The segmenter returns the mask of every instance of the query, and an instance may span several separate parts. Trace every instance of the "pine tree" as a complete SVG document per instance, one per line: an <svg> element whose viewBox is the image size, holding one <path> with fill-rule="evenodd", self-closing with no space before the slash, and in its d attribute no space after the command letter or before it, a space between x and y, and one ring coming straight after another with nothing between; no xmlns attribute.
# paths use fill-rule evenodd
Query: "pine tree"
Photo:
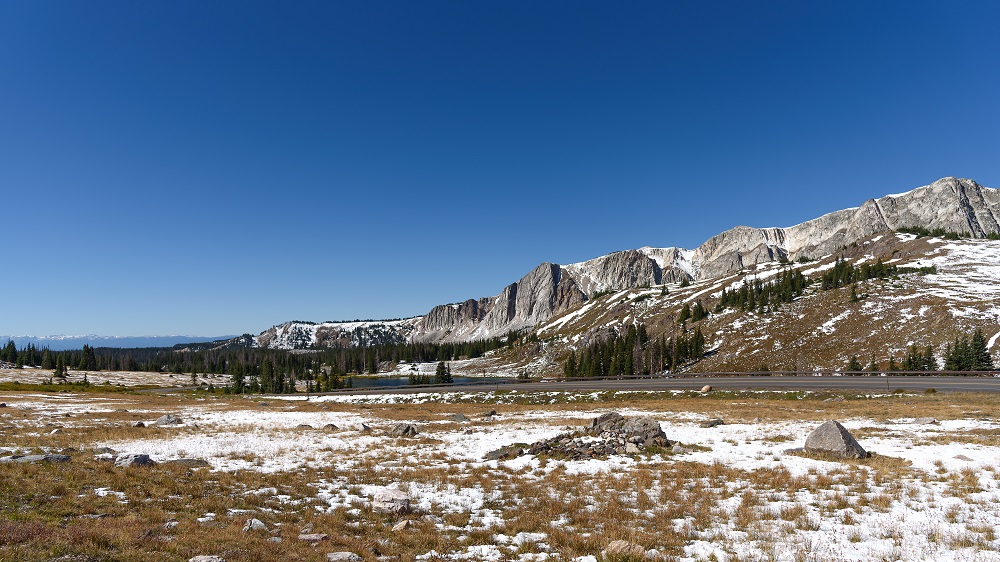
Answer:
<svg viewBox="0 0 1000 562"><path fill-rule="evenodd" d="M857 356L852 356L850 359L846 369L848 371L855 372L862 371L863 368L859 361Z"/></svg>

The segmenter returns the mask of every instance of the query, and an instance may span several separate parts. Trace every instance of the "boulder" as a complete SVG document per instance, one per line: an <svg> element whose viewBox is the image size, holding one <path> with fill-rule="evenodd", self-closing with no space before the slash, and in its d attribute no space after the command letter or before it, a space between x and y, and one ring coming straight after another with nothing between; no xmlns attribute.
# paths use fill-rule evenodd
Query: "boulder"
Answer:
<svg viewBox="0 0 1000 562"><path fill-rule="evenodd" d="M705 428L711 428L719 426L724 425L723 419L717 419L708 420L700 423L698 427Z"/></svg>
<svg viewBox="0 0 1000 562"><path fill-rule="evenodd" d="M307 424L300 424L295 427L295 429L302 430L310 430L314 429L311 425Z"/></svg>
<svg viewBox="0 0 1000 562"><path fill-rule="evenodd" d="M50 435L60 434L63 433L62 429L56 428L49 432Z"/></svg>
<svg viewBox="0 0 1000 562"><path fill-rule="evenodd" d="M171 414L164 414L150 425L160 427L164 426L177 425L183 423L180 417Z"/></svg>
<svg viewBox="0 0 1000 562"><path fill-rule="evenodd" d="M219 556L207 555L199 555L189 559L188 562L226 562L225 559Z"/></svg>
<svg viewBox="0 0 1000 562"><path fill-rule="evenodd" d="M266 525L260 519L252 518L247 520L243 529L244 532L259 531L267 531L268 529Z"/></svg>
<svg viewBox="0 0 1000 562"><path fill-rule="evenodd" d="M385 488L375 493L372 503L373 510L377 512L397 515L403 515L410 512L410 499L408 494L401 490L394 488Z"/></svg>
<svg viewBox="0 0 1000 562"><path fill-rule="evenodd" d="M390 431L390 435L398 437L414 437L420 432L414 424L406 423L398 423Z"/></svg>
<svg viewBox="0 0 1000 562"><path fill-rule="evenodd" d="M805 444L805 452L826 454L841 458L867 458L868 454L854 438L847 429L838 422L831 420L825 422L808 435Z"/></svg>
<svg viewBox="0 0 1000 562"><path fill-rule="evenodd" d="M3 403L0 403L0 408L4 408L8 407L6 403L5 402L1 402Z"/></svg>
<svg viewBox="0 0 1000 562"><path fill-rule="evenodd" d="M712 391L713 389L714 388L710 385L706 385L701 388L701 392L703 393L707 393Z"/></svg>
<svg viewBox="0 0 1000 562"><path fill-rule="evenodd" d="M660 426L659 422L649 417L638 417L634 418L627 418L621 428L621 432L625 434L627 438L641 439L641 441L636 441L648 446L652 445L667 446L670 444Z"/></svg>
<svg viewBox="0 0 1000 562"><path fill-rule="evenodd" d="M323 425L322 430L328 432L336 431L339 429L336 425L332 423L328 423L328 424Z"/></svg>
<svg viewBox="0 0 1000 562"><path fill-rule="evenodd" d="M935 425L939 423L938 420L932 417L922 417L918 418L915 418L912 423L920 425Z"/></svg>
<svg viewBox="0 0 1000 562"><path fill-rule="evenodd" d="M620 431L625 423L625 418L620 414L616 412L609 412L595 418L591 423L589 429L590 433L597 435L610 431Z"/></svg>
<svg viewBox="0 0 1000 562"><path fill-rule="evenodd" d="M117 457L115 461L115 466L118 467L146 466L152 466L156 464L147 454L125 454Z"/></svg>
<svg viewBox="0 0 1000 562"><path fill-rule="evenodd" d="M362 557L355 553L346 551L342 551L340 552L332 552L327 554L327 562L362 562Z"/></svg>
<svg viewBox="0 0 1000 562"><path fill-rule="evenodd" d="M451 416L450 417L451 420L457 422L464 422L468 421L468 418L464 415L460 413L456 413Z"/></svg>
<svg viewBox="0 0 1000 562"><path fill-rule="evenodd" d="M607 545L601 552L601 558L605 560L614 560L622 558L646 558L646 549L637 544L622 540L615 540Z"/></svg>
<svg viewBox="0 0 1000 562"><path fill-rule="evenodd" d="M303 533L298 536L299 541L308 542L315 544L327 539L329 535L322 533Z"/></svg>
<svg viewBox="0 0 1000 562"><path fill-rule="evenodd" d="M393 526L392 529L393 532L402 532L412 528L416 527L416 523L410 519L407 519L400 521Z"/></svg>
<svg viewBox="0 0 1000 562"><path fill-rule="evenodd" d="M145 423L141 421L137 421L131 425L134 428L142 428L146 427Z"/></svg>

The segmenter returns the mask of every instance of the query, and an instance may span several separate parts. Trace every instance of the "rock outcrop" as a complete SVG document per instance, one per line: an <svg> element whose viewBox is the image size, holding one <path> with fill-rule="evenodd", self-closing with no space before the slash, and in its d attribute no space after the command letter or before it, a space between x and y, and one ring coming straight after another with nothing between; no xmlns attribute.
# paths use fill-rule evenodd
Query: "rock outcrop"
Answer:
<svg viewBox="0 0 1000 562"><path fill-rule="evenodd" d="M906 227L919 227L967 234L979 238L1000 232L1000 190L982 187L973 180L948 177L906 193L867 200L859 207L834 212L788 228L753 228L740 226L714 236L696 249L692 258L700 279L715 277L759 263L828 255L854 242L876 234Z"/></svg>

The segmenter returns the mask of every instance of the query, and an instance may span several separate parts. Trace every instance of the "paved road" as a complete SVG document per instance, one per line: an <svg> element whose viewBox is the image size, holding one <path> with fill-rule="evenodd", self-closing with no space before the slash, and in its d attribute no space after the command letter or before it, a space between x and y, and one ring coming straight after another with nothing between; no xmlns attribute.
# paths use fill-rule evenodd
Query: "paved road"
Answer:
<svg viewBox="0 0 1000 562"><path fill-rule="evenodd" d="M798 376L719 376L675 377L611 380L578 379L563 381L541 382L509 382L497 384L441 386L405 386L374 388L363 388L337 392L347 394L407 394L437 392L458 392L492 390L516 390L524 392L551 391L662 390L697 390L708 384L717 390L822 390L884 392L897 390L922 391L931 388L941 391L986 392L1000 392L1000 377L960 376Z"/></svg>

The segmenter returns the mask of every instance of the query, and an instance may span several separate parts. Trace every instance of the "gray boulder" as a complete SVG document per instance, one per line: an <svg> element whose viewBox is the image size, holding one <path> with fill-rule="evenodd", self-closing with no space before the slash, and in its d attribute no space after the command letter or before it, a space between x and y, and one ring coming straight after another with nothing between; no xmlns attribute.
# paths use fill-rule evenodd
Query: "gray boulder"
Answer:
<svg viewBox="0 0 1000 562"><path fill-rule="evenodd" d="M464 422L468 421L468 418L464 415L460 413L457 413L449 417L453 421L460 422Z"/></svg>
<svg viewBox="0 0 1000 562"><path fill-rule="evenodd" d="M723 420L717 418L701 422L698 427L705 428L711 428L719 426L724 425Z"/></svg>
<svg viewBox="0 0 1000 562"><path fill-rule="evenodd" d="M190 558L188 562L226 562L225 559L219 556L205 555L201 555Z"/></svg>
<svg viewBox="0 0 1000 562"><path fill-rule="evenodd" d="M649 417L627 418L622 426L621 431L629 438L635 440L641 439L641 443L647 446L652 445L668 446L669 444L665 434L657 421Z"/></svg>
<svg viewBox="0 0 1000 562"><path fill-rule="evenodd" d="M178 425L183 423L181 418L172 414L164 414L150 425L160 427L165 426Z"/></svg>
<svg viewBox="0 0 1000 562"><path fill-rule="evenodd" d="M825 454L841 458L867 458L869 455L854 438L847 429L838 422L831 420L824 423L817 428L806 438L805 447L805 452Z"/></svg>
<svg viewBox="0 0 1000 562"><path fill-rule="evenodd" d="M410 499L408 493L398 489L392 488L386 488L377 492L374 496L372 503L373 510L377 512L397 515L403 515L410 512Z"/></svg>
<svg viewBox="0 0 1000 562"><path fill-rule="evenodd" d="M599 435L602 433L612 431L620 431L625 423L625 418L620 414L616 412L608 412L592 420L589 428L589 432L595 435Z"/></svg>
<svg viewBox="0 0 1000 562"><path fill-rule="evenodd" d="M267 531L268 529L266 525L260 519L252 518L247 520L245 525L243 529L244 532L261 531Z"/></svg>
<svg viewBox="0 0 1000 562"><path fill-rule="evenodd" d="M332 423L328 423L328 424L323 425L322 430L328 432L336 431L339 429L336 425Z"/></svg>
<svg viewBox="0 0 1000 562"><path fill-rule="evenodd" d="M390 431L390 435L398 437L414 437L420 432L415 425L407 423L398 423Z"/></svg>
<svg viewBox="0 0 1000 562"><path fill-rule="evenodd" d="M115 461L115 466L118 467L146 466L152 466L156 464L147 454L125 454L117 457Z"/></svg>

